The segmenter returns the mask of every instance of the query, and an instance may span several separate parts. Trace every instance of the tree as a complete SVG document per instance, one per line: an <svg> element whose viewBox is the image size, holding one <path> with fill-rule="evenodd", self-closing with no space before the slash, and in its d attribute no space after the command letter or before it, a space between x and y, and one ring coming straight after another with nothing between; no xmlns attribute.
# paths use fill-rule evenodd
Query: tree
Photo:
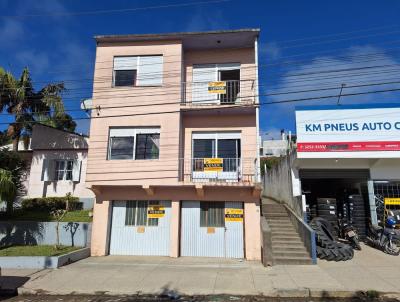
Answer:
<svg viewBox="0 0 400 302"><path fill-rule="evenodd" d="M76 125L68 114L65 113L64 107L61 95L65 88L63 83L48 84L38 91L33 88L32 82L28 68L24 69L19 79L15 78L10 72L6 72L3 68L0 68L0 112L6 111L15 117L15 121L10 124L7 131L8 135L12 138L14 151L18 151L18 142L23 135L30 136L33 123L37 122L47 124L51 126L55 126L59 129L74 130Z"/></svg>
<svg viewBox="0 0 400 302"><path fill-rule="evenodd" d="M1 169L0 178L0 200L6 202L7 206L7 213L9 214L13 211L14 203L17 197L23 195L25 188L23 184L23 177L26 170L26 162L18 152L12 151L5 149L0 149L0 165Z"/></svg>
<svg viewBox="0 0 400 302"><path fill-rule="evenodd" d="M7 131L0 131L0 146L3 146L11 143L12 142L11 138L7 135Z"/></svg>

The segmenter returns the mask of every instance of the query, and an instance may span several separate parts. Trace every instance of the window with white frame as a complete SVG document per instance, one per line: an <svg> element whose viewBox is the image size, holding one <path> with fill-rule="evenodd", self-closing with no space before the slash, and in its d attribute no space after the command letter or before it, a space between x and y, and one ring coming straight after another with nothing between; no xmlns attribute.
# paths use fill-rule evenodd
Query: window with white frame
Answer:
<svg viewBox="0 0 400 302"><path fill-rule="evenodd" d="M124 159L135 160L159 159L160 135L160 128L110 128L109 137L109 143L108 160L122 160Z"/></svg>
<svg viewBox="0 0 400 302"><path fill-rule="evenodd" d="M163 55L149 55L147 56L120 56L114 57L113 76L113 87L124 86L161 86L163 78Z"/></svg>
<svg viewBox="0 0 400 302"><path fill-rule="evenodd" d="M44 181L69 181L78 182L80 181L81 167L82 164L80 160L72 159L44 159L43 164L41 180Z"/></svg>
<svg viewBox="0 0 400 302"><path fill-rule="evenodd" d="M236 172L240 164L241 152L241 132L194 132L192 136L193 171L203 171L204 158L223 158L223 172Z"/></svg>

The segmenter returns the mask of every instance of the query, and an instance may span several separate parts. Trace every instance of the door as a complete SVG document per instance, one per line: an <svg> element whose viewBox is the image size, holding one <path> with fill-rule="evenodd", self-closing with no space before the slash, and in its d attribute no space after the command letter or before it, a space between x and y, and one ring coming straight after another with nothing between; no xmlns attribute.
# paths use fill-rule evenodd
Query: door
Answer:
<svg viewBox="0 0 400 302"><path fill-rule="evenodd" d="M170 246L170 233L171 205L171 201L141 201L132 200L128 201L113 201L112 219L110 245L110 255L146 255L169 256Z"/></svg>
<svg viewBox="0 0 400 302"><path fill-rule="evenodd" d="M181 256L211 257L240 258L244 258L243 225L243 202L218 202L182 201L181 217L182 221L181 226ZM237 218L227 217L227 214L232 212L232 210L242 212L241 218Z"/></svg>
<svg viewBox="0 0 400 302"><path fill-rule="evenodd" d="M217 70L214 64L206 64L202 65L193 65L193 76L191 88L192 98L192 103L218 103L218 94L208 92L208 88L209 82L213 82L217 81L218 77Z"/></svg>
<svg viewBox="0 0 400 302"><path fill-rule="evenodd" d="M220 94L219 96L221 105L222 104L234 104L236 101L239 95L240 89L240 69L235 69L231 70L219 70L219 80L221 81L225 81L226 83L226 94Z"/></svg>

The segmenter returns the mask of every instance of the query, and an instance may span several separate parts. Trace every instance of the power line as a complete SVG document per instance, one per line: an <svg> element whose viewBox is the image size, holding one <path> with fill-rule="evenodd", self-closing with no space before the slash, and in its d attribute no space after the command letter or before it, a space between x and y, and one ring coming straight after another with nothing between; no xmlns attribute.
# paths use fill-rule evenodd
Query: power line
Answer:
<svg viewBox="0 0 400 302"><path fill-rule="evenodd" d="M270 105L287 103L323 99L333 98L337 98L339 95L329 95L327 96L311 97L294 99L284 100L269 102L261 102L255 105L254 104L250 104L227 106L220 107L220 109L233 108L253 108L259 105ZM154 115L165 114L179 113L183 110L179 109L179 110L164 111L158 112L152 112L129 114L122 114L110 116L103 116L89 117L77 118L73 120L84 120L97 119L118 117L119 118L123 117L136 116ZM389 92L400 91L400 88L392 88L394 89L379 90L364 92L342 94L342 97L349 96L353 96L371 94ZM191 107L190 111L199 111L214 110L218 110L218 108L206 108L192 109ZM10 123L0 123L0 125L19 124L25 122L12 122ZM67 119L54 119L56 120L63 121ZM257 96L263 96L261 93ZM36 121L33 123L41 123Z"/></svg>
<svg viewBox="0 0 400 302"><path fill-rule="evenodd" d="M129 8L119 9L97 10L88 11L66 12L42 13L36 14L14 15L0 15L0 18L26 18L37 17L74 16L92 15L103 14L108 14L129 12L140 11L154 9L172 8L181 7L185 7L197 5L215 4L218 3L229 2L233 0L213 0L211 1L202 1L196 2L182 3L162 5L142 7Z"/></svg>

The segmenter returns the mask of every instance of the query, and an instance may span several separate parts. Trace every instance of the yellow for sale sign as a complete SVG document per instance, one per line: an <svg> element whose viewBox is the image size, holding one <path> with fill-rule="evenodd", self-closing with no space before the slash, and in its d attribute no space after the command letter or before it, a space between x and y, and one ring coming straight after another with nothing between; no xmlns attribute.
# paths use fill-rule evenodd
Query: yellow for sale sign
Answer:
<svg viewBox="0 0 400 302"><path fill-rule="evenodd" d="M208 91L209 93L226 94L226 82L224 81L219 81L215 82L209 82L208 85Z"/></svg>
<svg viewBox="0 0 400 302"><path fill-rule="evenodd" d="M225 210L225 221L234 222L242 222L243 220L243 209L239 209L227 208Z"/></svg>
<svg viewBox="0 0 400 302"><path fill-rule="evenodd" d="M384 198L384 201L385 205L400 205L400 198Z"/></svg>
<svg viewBox="0 0 400 302"><path fill-rule="evenodd" d="M148 218L161 218L165 216L165 210L164 206L158 205L152 205L148 207Z"/></svg>
<svg viewBox="0 0 400 302"><path fill-rule="evenodd" d="M222 172L223 170L223 159L221 158L204 158L204 171Z"/></svg>

